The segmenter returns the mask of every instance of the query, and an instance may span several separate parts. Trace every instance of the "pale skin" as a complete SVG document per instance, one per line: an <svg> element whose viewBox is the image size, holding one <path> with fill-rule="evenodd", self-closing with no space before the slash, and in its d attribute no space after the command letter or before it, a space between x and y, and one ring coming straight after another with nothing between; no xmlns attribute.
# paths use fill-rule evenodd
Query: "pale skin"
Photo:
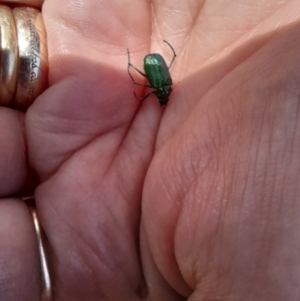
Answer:
<svg viewBox="0 0 300 301"><path fill-rule="evenodd" d="M300 294L300 159L300 99L300 10L299 1L266 0L208 1L151 1L45 0L32 2L42 7L45 25L48 35L49 61L49 87L24 114L4 107L0 108L1 133L0 180L0 295L3 300L39 300L39 266L32 220L25 205L15 196L22 186L35 189L38 214L49 240L49 257L56 301L98 300L209 301L215 300L232 301L299 300ZM141 70L142 57L151 52L160 52L169 63L173 55L162 39L171 43L178 55L170 71L173 77L174 88L167 107L162 109L153 94L141 104L133 97L134 90L140 98L148 92L133 84L127 73L127 48L130 49L132 63ZM36 185L28 169L36 170L39 179ZM143 82L143 78L135 72L135 79Z"/></svg>

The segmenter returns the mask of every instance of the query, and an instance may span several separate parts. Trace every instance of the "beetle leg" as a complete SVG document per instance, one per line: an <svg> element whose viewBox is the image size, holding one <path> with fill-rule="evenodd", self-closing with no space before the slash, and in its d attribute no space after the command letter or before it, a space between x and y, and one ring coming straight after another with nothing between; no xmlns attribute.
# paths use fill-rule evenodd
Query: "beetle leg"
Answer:
<svg viewBox="0 0 300 301"><path fill-rule="evenodd" d="M155 93L157 91L153 91L147 94L147 95L142 98L138 98L135 92L134 93L135 98L140 101L142 101L149 97L150 95Z"/></svg>
<svg viewBox="0 0 300 301"><path fill-rule="evenodd" d="M128 65L128 73L134 84L137 85L145 87L152 88L152 86L139 83L135 81L129 70L129 67L131 66L135 68L135 67L131 65Z"/></svg>
<svg viewBox="0 0 300 301"><path fill-rule="evenodd" d="M143 73L139 70L133 65L129 62L128 65L128 71L130 66L135 69L138 73L142 75L142 76L147 78L146 74Z"/></svg>
<svg viewBox="0 0 300 301"><path fill-rule="evenodd" d="M143 76L147 78L146 74L143 73L139 70L133 65L131 64L130 57L129 49L127 47L128 59L128 72L133 81L134 81L129 71L130 66L133 68L139 73Z"/></svg>
<svg viewBox="0 0 300 301"><path fill-rule="evenodd" d="M147 76L139 70L133 65L129 62L128 65L128 71L130 67L134 68L137 72L141 74L142 76L147 78Z"/></svg>
<svg viewBox="0 0 300 301"><path fill-rule="evenodd" d="M176 54L173 47L172 47L170 43L169 44L166 40L162 40L167 44L168 44L171 49L172 49L173 53L173 57L169 66L168 69L170 69L177 55Z"/></svg>
<svg viewBox="0 0 300 301"><path fill-rule="evenodd" d="M133 68L139 73L143 76L147 78L147 76L139 70L133 65L131 64L130 60L130 56L129 49L127 49L128 57L128 66L127 71L128 69L128 73L134 84L145 87L153 88L149 85L141 84L135 81L129 70L131 66Z"/></svg>

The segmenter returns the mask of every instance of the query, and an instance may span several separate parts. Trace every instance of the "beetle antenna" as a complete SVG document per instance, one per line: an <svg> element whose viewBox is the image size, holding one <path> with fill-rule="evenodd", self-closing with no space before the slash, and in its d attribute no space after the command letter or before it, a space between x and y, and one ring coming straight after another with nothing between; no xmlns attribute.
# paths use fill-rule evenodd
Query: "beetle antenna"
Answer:
<svg viewBox="0 0 300 301"><path fill-rule="evenodd" d="M170 69L177 55L176 54L174 49L170 43L165 40L162 41L164 42L169 45L169 46L173 52L173 57L170 64L168 68Z"/></svg>

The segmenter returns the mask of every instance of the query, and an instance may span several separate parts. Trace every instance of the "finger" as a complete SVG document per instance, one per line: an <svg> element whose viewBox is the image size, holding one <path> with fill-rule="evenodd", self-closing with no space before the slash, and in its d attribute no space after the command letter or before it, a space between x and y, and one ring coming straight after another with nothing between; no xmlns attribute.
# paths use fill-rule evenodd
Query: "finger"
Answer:
<svg viewBox="0 0 300 301"><path fill-rule="evenodd" d="M7 4L11 4L26 5L33 6L39 8L41 8L44 2L44 0L7 0L5 1Z"/></svg>
<svg viewBox="0 0 300 301"><path fill-rule="evenodd" d="M7 108L2 107L0 110L0 155L0 196L6 196L15 194L22 188L29 178L29 171L27 161L27 147L25 142L24 123L24 114Z"/></svg>
<svg viewBox="0 0 300 301"><path fill-rule="evenodd" d="M92 300L139 300L144 294L144 283L138 255L138 227L139 217L133 194L125 202L118 189L107 189L101 183L94 185L98 180L93 171L89 174L82 174L83 166L75 166L74 163L67 163L71 169L63 167L48 180L38 187L36 191L36 200L41 220L51 247L50 251L52 276L57 301L65 300L82 301L87 295ZM111 184L117 180L109 176ZM90 157L82 160L89 164ZM74 174L74 170L78 170L78 173Z"/></svg>
<svg viewBox="0 0 300 301"><path fill-rule="evenodd" d="M32 219L29 211L27 207L22 201L14 199L2 199L0 202L0 222L1 224L0 231L0 292L1 300L8 300L21 301L23 300L40 301L40 279L39 260L37 248L37 243Z"/></svg>

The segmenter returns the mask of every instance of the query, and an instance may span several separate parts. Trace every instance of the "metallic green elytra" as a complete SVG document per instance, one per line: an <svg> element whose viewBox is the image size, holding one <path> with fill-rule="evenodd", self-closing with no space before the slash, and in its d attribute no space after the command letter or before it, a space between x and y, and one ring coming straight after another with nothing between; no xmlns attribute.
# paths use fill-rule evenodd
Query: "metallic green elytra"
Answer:
<svg viewBox="0 0 300 301"><path fill-rule="evenodd" d="M139 100L145 100L150 94L155 94L158 99L161 106L165 105L169 102L169 97L172 91L172 79L169 71L176 57L176 54L173 48L168 42L164 40L165 43L169 45L173 52L173 57L169 66L168 67L163 57L159 54L155 53L146 55L143 61L145 74L132 65L130 61L130 54L127 48L128 56L128 73L132 80L134 84L155 89ZM140 84L135 81L130 72L130 67L134 68L138 73L147 78L149 85ZM138 99L135 93L134 94L137 99Z"/></svg>

